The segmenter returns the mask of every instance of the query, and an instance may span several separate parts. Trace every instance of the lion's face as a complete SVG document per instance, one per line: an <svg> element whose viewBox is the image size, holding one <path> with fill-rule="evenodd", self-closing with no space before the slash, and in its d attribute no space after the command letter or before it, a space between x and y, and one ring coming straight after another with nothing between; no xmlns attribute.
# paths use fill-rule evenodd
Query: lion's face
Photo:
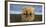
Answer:
<svg viewBox="0 0 46 27"><path fill-rule="evenodd" d="M24 8L22 15L22 21L32 21L34 18L33 19L34 15L32 8Z"/></svg>

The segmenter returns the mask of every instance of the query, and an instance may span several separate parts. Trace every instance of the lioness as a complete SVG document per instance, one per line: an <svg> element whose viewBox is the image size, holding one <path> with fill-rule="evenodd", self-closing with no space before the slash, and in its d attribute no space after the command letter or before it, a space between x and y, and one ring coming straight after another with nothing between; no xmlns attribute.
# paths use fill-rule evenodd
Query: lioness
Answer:
<svg viewBox="0 0 46 27"><path fill-rule="evenodd" d="M22 15L22 21L33 21L34 19L34 13L32 8L31 7L27 7L25 8L24 8L22 12L23 12Z"/></svg>

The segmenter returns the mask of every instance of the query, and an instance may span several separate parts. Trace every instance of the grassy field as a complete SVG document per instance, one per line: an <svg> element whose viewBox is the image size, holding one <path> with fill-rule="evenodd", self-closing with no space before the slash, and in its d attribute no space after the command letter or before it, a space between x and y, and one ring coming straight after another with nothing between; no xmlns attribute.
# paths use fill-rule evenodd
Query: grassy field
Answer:
<svg viewBox="0 0 46 27"><path fill-rule="evenodd" d="M13 22L22 22L21 19L21 14L10 14L10 20L11 24ZM35 19L32 21L42 21L42 15L35 15Z"/></svg>

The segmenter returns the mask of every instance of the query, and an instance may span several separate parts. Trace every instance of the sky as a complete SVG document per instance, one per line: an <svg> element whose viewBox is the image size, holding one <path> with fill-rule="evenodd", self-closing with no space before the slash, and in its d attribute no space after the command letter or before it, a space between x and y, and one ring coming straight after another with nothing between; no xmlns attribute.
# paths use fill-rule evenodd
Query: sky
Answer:
<svg viewBox="0 0 46 27"><path fill-rule="evenodd" d="M22 12L21 11L23 7L29 7L27 6L31 7L35 8L34 9L35 14L40 15L42 14L42 6L40 5L26 5L14 4L10 4L10 14L21 14Z"/></svg>

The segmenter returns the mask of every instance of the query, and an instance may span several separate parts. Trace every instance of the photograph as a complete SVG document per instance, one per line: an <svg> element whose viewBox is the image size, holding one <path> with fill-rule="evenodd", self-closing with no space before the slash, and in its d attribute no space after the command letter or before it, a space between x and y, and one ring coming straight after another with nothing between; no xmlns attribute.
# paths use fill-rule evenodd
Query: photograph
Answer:
<svg viewBox="0 0 46 27"><path fill-rule="evenodd" d="M17 25L30 24L37 24L44 23L44 4L38 3L32 3L20 2L8 2L8 25Z"/></svg>

